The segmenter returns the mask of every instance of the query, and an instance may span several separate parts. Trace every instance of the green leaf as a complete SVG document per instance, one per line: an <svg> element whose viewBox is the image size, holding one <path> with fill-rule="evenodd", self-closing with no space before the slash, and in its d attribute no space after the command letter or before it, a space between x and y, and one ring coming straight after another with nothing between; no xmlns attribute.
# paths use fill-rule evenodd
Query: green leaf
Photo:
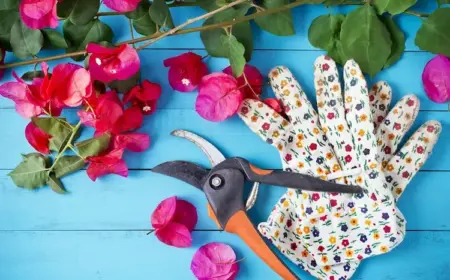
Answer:
<svg viewBox="0 0 450 280"><path fill-rule="evenodd" d="M76 143L76 146L80 155L85 158L91 156L95 156L99 154L107 149L109 145L111 136L108 134L103 134L103 135L82 141L83 142Z"/></svg>
<svg viewBox="0 0 450 280"><path fill-rule="evenodd" d="M47 183L55 193L63 194L67 193L60 179L55 176L54 174L50 174L48 178Z"/></svg>
<svg viewBox="0 0 450 280"><path fill-rule="evenodd" d="M132 22L133 27L137 33L138 33L145 36L154 34L157 30L155 22L153 22L148 13L143 16L142 17L137 19L133 19Z"/></svg>
<svg viewBox="0 0 450 280"><path fill-rule="evenodd" d="M322 3L324 3L326 7L332 6L334 5L338 5L343 3L347 1L345 0L326 0Z"/></svg>
<svg viewBox="0 0 450 280"><path fill-rule="evenodd" d="M34 153L33 154L25 155L23 157L23 161L12 171L8 174L12 179L15 184L19 187L23 187L29 189L34 189L45 185L49 176L48 171L46 167L46 161L44 157L38 156Z"/></svg>
<svg viewBox="0 0 450 280"><path fill-rule="evenodd" d="M244 57L245 49L243 45L237 41L236 37L230 34L231 35L222 35L220 38L221 44L226 48L227 52L227 57L229 58L230 64L232 68L233 74L235 77L239 77L242 75L246 61Z"/></svg>
<svg viewBox="0 0 450 280"><path fill-rule="evenodd" d="M389 31L391 35L392 44L390 56L384 66L385 68L389 67L399 60L404 52L405 48L405 35L395 22L392 17L382 17L381 19Z"/></svg>
<svg viewBox="0 0 450 280"><path fill-rule="evenodd" d="M50 29L41 29L42 33L44 37L44 48L51 49L64 49L68 48L68 45L66 40L62 34L54 30Z"/></svg>
<svg viewBox="0 0 450 280"><path fill-rule="evenodd" d="M97 19L92 21L85 25L74 25L71 21L67 20L64 22L63 27L64 36L70 44L69 49L68 47L67 52L71 52L83 50L85 49L87 44L90 42L98 43L102 41L112 42L113 36L113 32L109 26ZM77 60L81 60L78 57Z"/></svg>
<svg viewBox="0 0 450 280"><path fill-rule="evenodd" d="M19 0L2 0L0 3L0 47L10 51L11 49L10 41L11 29L12 27L19 18Z"/></svg>
<svg viewBox="0 0 450 280"><path fill-rule="evenodd" d="M450 4L450 0L437 0L438 5L440 6L446 4Z"/></svg>
<svg viewBox="0 0 450 280"><path fill-rule="evenodd" d="M33 117L32 122L46 133L51 135L50 141L49 148L54 151L59 152L64 148L72 133L72 129L65 123L67 119L61 118L41 118Z"/></svg>
<svg viewBox="0 0 450 280"><path fill-rule="evenodd" d="M140 2L135 10L128 12L125 13L125 16L130 19L138 19L147 14L147 15L149 14L149 10L150 4L147 0L144 0Z"/></svg>
<svg viewBox="0 0 450 280"><path fill-rule="evenodd" d="M165 0L154 0L151 5L149 10L149 14L152 20L161 27L164 28L174 28L174 26L171 14L168 6Z"/></svg>
<svg viewBox="0 0 450 280"><path fill-rule="evenodd" d="M40 30L31 29L26 26L19 18L14 24L11 29L11 35L10 40L11 46L15 56L19 58L24 59L30 56L36 55L40 51L43 46L44 40L43 36Z"/></svg>
<svg viewBox="0 0 450 280"><path fill-rule="evenodd" d="M40 71L29 71L25 73L21 76L21 80L22 79L26 81L31 81L35 78L43 78L45 76L44 72L39 70Z"/></svg>
<svg viewBox="0 0 450 280"><path fill-rule="evenodd" d="M200 34L202 41L209 55L216 57L228 57L227 55L228 53L226 48L222 45L220 40L221 36L226 34L225 30L221 29L214 29L210 30L202 31ZM231 34L235 36L238 41L244 45L245 49L245 57L248 62L251 58L253 50L253 37L250 22L243 22L233 25ZM232 9L226 10L210 18L204 22L203 26L231 20L234 18L244 15L247 11L249 7L247 6L243 6L238 9Z"/></svg>
<svg viewBox="0 0 450 280"><path fill-rule="evenodd" d="M348 14L341 27L340 39L345 57L353 58L359 65L363 71L373 76L382 69L389 57L391 50L392 42L390 33L385 26L380 20L372 7L368 4L366 4Z"/></svg>
<svg viewBox="0 0 450 280"><path fill-rule="evenodd" d="M89 23L96 15L99 9L100 5L100 0L65 0L63 1L58 1L57 6L57 13L58 17L65 19L69 19L73 24L78 25L85 25Z"/></svg>
<svg viewBox="0 0 450 280"><path fill-rule="evenodd" d="M426 19L422 23L422 25L418 31L416 35L415 42L418 47L423 50L429 51L436 54L442 54L450 57L450 31L450 8L438 8Z"/></svg>
<svg viewBox="0 0 450 280"><path fill-rule="evenodd" d="M417 0L376 0L372 1L372 3L375 7L377 11L380 15L386 12L388 12L393 15L399 14L402 13L409 8L416 4Z"/></svg>
<svg viewBox="0 0 450 280"><path fill-rule="evenodd" d="M268 15L262 16L255 18L255 21L258 26L264 30L275 35L282 36L287 36L294 35L295 32L291 10L288 9L284 11ZM289 4L289 0L264 0L262 3L262 7L267 10L277 8Z"/></svg>
<svg viewBox="0 0 450 280"><path fill-rule="evenodd" d="M53 169L56 178L60 178L64 176L74 172L81 169L85 166L85 162L83 158L81 158L78 156L62 156L56 163Z"/></svg>
<svg viewBox="0 0 450 280"><path fill-rule="evenodd" d="M311 44L312 45L317 48L320 48L327 51L329 56L333 58L336 62L342 64L343 62L343 57L341 57L340 50L337 49L341 46L338 43L340 39L341 26L346 16L342 14L337 14L335 15L331 14L329 15L324 15L320 16L313 20L309 29L308 34L308 38Z"/></svg>
<svg viewBox="0 0 450 280"><path fill-rule="evenodd" d="M113 89L120 93L125 93L129 91L135 86L138 84L141 77L141 74L139 70L138 72L128 79L126 80L115 80L107 84L107 86L111 89Z"/></svg>

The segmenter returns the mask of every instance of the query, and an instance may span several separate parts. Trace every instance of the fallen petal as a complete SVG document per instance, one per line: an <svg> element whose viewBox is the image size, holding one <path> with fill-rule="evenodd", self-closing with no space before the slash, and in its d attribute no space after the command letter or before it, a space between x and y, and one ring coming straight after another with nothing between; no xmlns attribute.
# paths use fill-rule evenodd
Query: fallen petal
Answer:
<svg viewBox="0 0 450 280"><path fill-rule="evenodd" d="M142 152L149 148L150 144L150 137L148 134L140 133L132 133L128 134L124 134L116 135L114 138L114 143L113 141L114 148L120 148L129 150L133 152Z"/></svg>
<svg viewBox="0 0 450 280"><path fill-rule="evenodd" d="M238 271L239 267L236 261L236 256L232 248L228 245L221 243L213 242L215 243L209 243L199 248L199 250L195 253L191 263L191 270L198 279L221 279L223 280L234 279Z"/></svg>
<svg viewBox="0 0 450 280"><path fill-rule="evenodd" d="M156 229L161 228L165 226L170 222L171 222L174 217L177 204L177 198L175 195L164 200L160 203L158 205L153 212L151 216L151 221L152 227Z"/></svg>
<svg viewBox="0 0 450 280"><path fill-rule="evenodd" d="M197 211L194 205L187 201L178 199L176 204L176 208L175 215L172 221L182 224L186 226L191 233L195 227L197 223L198 219Z"/></svg>
<svg viewBox="0 0 450 280"><path fill-rule="evenodd" d="M46 133L38 127L32 122L30 122L26 127L25 132L25 136L30 145L39 152L44 154L48 154L50 153L49 146L49 141L51 137L51 136Z"/></svg>
<svg viewBox="0 0 450 280"><path fill-rule="evenodd" d="M186 226L175 222L170 222L165 226L161 228L156 229L155 232L156 237L162 242L168 245L180 248L184 248L192 246L192 238L191 234Z"/></svg>

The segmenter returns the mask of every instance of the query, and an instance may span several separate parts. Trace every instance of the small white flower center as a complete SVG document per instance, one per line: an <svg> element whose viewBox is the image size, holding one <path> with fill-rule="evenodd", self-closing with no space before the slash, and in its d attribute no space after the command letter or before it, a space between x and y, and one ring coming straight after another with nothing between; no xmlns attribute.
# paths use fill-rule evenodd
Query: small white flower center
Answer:
<svg viewBox="0 0 450 280"><path fill-rule="evenodd" d="M111 72L112 74L116 74L114 73L118 72L114 69L112 69Z"/></svg>
<svg viewBox="0 0 450 280"><path fill-rule="evenodd" d="M96 58L95 61L97 65L101 65L102 63L102 62L100 58Z"/></svg>
<svg viewBox="0 0 450 280"><path fill-rule="evenodd" d="M151 107L147 105L143 107L143 111L146 112L147 112L151 111Z"/></svg>
<svg viewBox="0 0 450 280"><path fill-rule="evenodd" d="M182 78L182 84L187 86L191 84L189 83L191 83L189 79L184 78L183 80Z"/></svg>

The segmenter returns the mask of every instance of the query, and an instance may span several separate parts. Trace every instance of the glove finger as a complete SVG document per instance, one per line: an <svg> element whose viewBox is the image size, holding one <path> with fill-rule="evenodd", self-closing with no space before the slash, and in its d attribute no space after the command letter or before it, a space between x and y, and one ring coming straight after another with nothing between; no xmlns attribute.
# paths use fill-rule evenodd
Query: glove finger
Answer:
<svg viewBox="0 0 450 280"><path fill-rule="evenodd" d="M384 168L396 150L398 146L405 135L408 132L416 118L420 108L420 100L414 95L407 95L401 99L389 113L385 119L380 125L377 131L378 156L379 156L378 162L382 163Z"/></svg>
<svg viewBox="0 0 450 280"><path fill-rule="evenodd" d="M269 80L276 97L280 100L283 105L285 112L291 120L291 123L298 122L309 127L313 126L317 126L317 114L300 85L288 68L284 66L279 66L272 69L269 74Z"/></svg>
<svg viewBox="0 0 450 280"><path fill-rule="evenodd" d="M341 165L342 169L349 169L357 165L356 158L356 154L352 144L352 138L349 131L345 117L344 101L341 92L341 86L339 80L339 76L336 64L333 60L325 56L321 56L316 59L314 75L320 122L321 122L323 130L326 134Z"/></svg>
<svg viewBox="0 0 450 280"><path fill-rule="evenodd" d="M371 107L372 115L374 119L374 124L375 130L380 125L385 118L389 110L391 104L392 96L392 90L388 83L380 81L373 85L369 93L370 107Z"/></svg>
<svg viewBox="0 0 450 280"><path fill-rule="evenodd" d="M260 101L252 99L245 99L241 105L238 115L251 130L262 138L264 141L277 147L279 142L285 137L289 126L289 122L267 105Z"/></svg>
<svg viewBox="0 0 450 280"><path fill-rule="evenodd" d="M437 121L429 121L421 126L413 135L399 152L390 160L385 169L386 180L393 193L394 197L398 199L408 184L425 162L431 153L438 139L442 129L441 124Z"/></svg>

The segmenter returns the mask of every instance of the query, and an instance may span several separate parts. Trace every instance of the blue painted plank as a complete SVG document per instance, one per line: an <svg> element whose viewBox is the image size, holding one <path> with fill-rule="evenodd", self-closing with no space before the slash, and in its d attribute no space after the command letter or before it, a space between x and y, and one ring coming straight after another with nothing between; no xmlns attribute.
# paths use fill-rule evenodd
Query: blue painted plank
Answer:
<svg viewBox="0 0 450 280"><path fill-rule="evenodd" d="M113 175L102 178L95 182L90 181L85 172L81 171L64 178L63 182L70 192L66 195L57 195L48 188L33 191L17 188L7 176L5 171L0 171L0 214L0 230L78 230L82 229L93 230L145 230L150 228L149 217L160 201L174 195L187 200L197 207L199 217L196 229L217 229L215 223L209 219L206 210L206 200L203 193L189 185L175 179L147 171L131 171L128 179ZM442 211L447 208L450 191L446 183L450 178L450 172L420 172L408 187L400 201L399 208L404 214L408 222L407 226L408 230L450 230L450 220L442 218ZM249 213L251 219L255 225L266 220L272 208L285 191L286 188L262 186L256 205Z"/></svg>
<svg viewBox="0 0 450 280"><path fill-rule="evenodd" d="M239 156L244 157L265 168L281 168L281 162L277 150L264 142L255 134L251 132L237 116L220 123L215 123L204 120L193 110L165 110L161 109L154 114L146 118L140 131L147 133L152 137L151 147L143 153L136 153L127 152L125 157L130 168L150 168L166 160L185 159L194 161L203 164L207 164L206 158L197 148L187 141L170 136L170 132L176 129L187 129L207 138L219 148L227 156ZM23 132L28 120L23 119L15 113L13 109L2 109L0 113L0 118L8 122L0 122L0 130L3 136L0 140L0 150L5 160L0 162L0 169L13 169L21 160L20 154L34 151L25 138ZM436 119L443 123L443 132L432 156L423 167L424 170L450 170L450 158L446 156L449 152L450 147L446 144L450 138L450 131L449 112L433 112L423 111L419 116L411 132L428 120ZM81 138L93 137L92 129L84 129ZM75 110L70 110L67 115L69 119L75 121ZM174 151L174 147L180 148Z"/></svg>
<svg viewBox="0 0 450 280"><path fill-rule="evenodd" d="M189 267L194 253L202 245L211 242L224 242L233 247L240 262L240 270L237 279L279 279L241 240L229 234L218 232L197 232L193 234L194 244L191 248L179 249L167 246L161 243L153 236L148 236L144 232L26 232L2 231L0 235L0 279L16 279L25 280L46 279L50 280L63 279L67 280L92 279L102 280L143 279L195 279ZM447 279L450 272L450 258L448 254L450 250L450 232L410 232L403 243L392 252L363 261L353 279L375 280L384 279L400 280ZM313 278L289 262L289 265L301 279L312 280Z"/></svg>
<svg viewBox="0 0 450 280"><path fill-rule="evenodd" d="M380 73L372 79L373 83L382 80L389 82L393 89L393 98L394 102L398 100L407 93L414 93L420 97L422 104L421 108L424 110L448 110L448 104L438 104L431 102L426 96L422 84L421 76L423 69L426 64L433 56L432 54L420 52L421 53L406 53L403 58L396 64ZM189 109L194 108L197 93L182 93L174 91L168 83L168 68L163 67L163 60L167 58L181 54L186 51L176 50L143 50L140 54L142 68L141 72L144 79L148 79L154 82L160 83L163 89L163 94L159 103L159 108L172 109ZM313 78L313 67L315 59L324 52L318 51L275 51L261 50L254 53L251 63L260 69L261 73L266 76L272 68L278 65L284 65L290 68L301 84L303 88L311 99L315 92ZM221 71L229 65L226 59L211 58L206 61L211 72ZM13 105L12 101L0 97L0 108L11 108ZM264 97L270 97L274 96L270 86L264 86ZM33 69L28 67L19 67L14 70L20 75ZM69 59L49 63L51 67L64 62L74 62ZM2 82L13 80L9 71ZM206 55L206 51L195 51L201 55Z"/></svg>

